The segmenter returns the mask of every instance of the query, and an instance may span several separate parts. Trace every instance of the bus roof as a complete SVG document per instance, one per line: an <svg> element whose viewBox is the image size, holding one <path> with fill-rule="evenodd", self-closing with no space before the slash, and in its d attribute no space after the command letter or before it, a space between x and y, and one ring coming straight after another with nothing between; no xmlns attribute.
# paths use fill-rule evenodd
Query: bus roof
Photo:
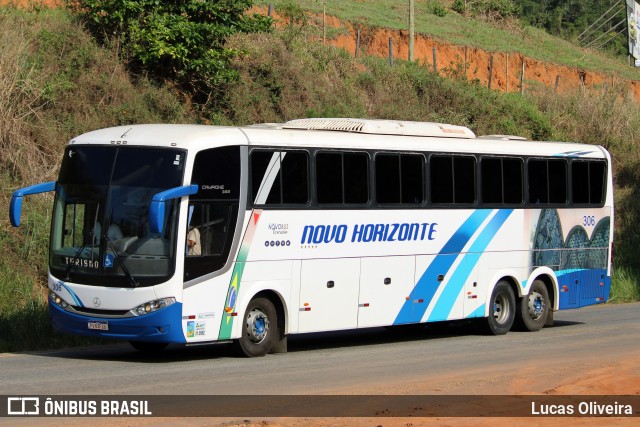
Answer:
<svg viewBox="0 0 640 427"><path fill-rule="evenodd" d="M444 152L457 153L486 153L490 154L600 158L608 157L604 149L598 146L576 143L528 141L521 137L505 135L492 135L477 137L466 127L437 123L360 119L300 119L282 123L267 123L241 127L170 124L148 124L113 127L89 132L72 139L69 144L131 145L142 146L171 147L195 150L219 146L234 145L301 147L309 147L333 149L361 149Z"/></svg>

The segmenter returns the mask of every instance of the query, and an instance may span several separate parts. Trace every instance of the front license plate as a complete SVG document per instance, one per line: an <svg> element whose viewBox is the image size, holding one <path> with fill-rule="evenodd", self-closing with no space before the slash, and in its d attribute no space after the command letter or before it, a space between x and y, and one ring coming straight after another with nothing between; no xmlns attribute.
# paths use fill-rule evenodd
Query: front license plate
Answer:
<svg viewBox="0 0 640 427"><path fill-rule="evenodd" d="M108 322L104 321L91 321L89 322L88 323L88 329L93 330L99 330L108 331L109 327Z"/></svg>

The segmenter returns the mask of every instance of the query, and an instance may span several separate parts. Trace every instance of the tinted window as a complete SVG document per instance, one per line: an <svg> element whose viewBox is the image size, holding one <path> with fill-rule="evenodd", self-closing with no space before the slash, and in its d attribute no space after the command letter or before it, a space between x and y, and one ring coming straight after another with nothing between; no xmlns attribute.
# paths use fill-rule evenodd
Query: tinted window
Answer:
<svg viewBox="0 0 640 427"><path fill-rule="evenodd" d="M318 153L316 157L316 177L317 195L318 203L343 203L342 182L342 157L341 153Z"/></svg>
<svg viewBox="0 0 640 427"><path fill-rule="evenodd" d="M602 203L604 198L605 178L606 180L605 169L605 163L600 161L572 161L572 197L574 203L583 204L591 204L598 205Z"/></svg>
<svg viewBox="0 0 640 427"><path fill-rule="evenodd" d="M401 203L400 168L400 156L394 155L381 154L376 156L375 163L375 171L376 181L375 186L376 199L378 203Z"/></svg>
<svg viewBox="0 0 640 427"><path fill-rule="evenodd" d="M308 153L304 151L253 150L251 154L251 185L254 204L261 205L288 204L305 204L309 201L308 180Z"/></svg>
<svg viewBox="0 0 640 427"><path fill-rule="evenodd" d="M486 157L482 159L481 167L482 187L482 199L484 203L507 204L521 204L523 192L522 160L513 158L492 158Z"/></svg>
<svg viewBox="0 0 640 427"><path fill-rule="evenodd" d="M475 202L475 158L470 156L448 156L432 155L429 161L430 176L431 200L434 203L440 203L471 204Z"/></svg>
<svg viewBox="0 0 640 427"><path fill-rule="evenodd" d="M368 188L368 155L363 153L321 152L316 155L316 186L318 203L325 204L343 203L348 204L365 204L369 201Z"/></svg>
<svg viewBox="0 0 640 427"><path fill-rule="evenodd" d="M401 161L401 172L402 194L401 203L410 204L420 204L424 202L424 184L425 184L423 171L424 165L424 157L420 155L403 155L400 157Z"/></svg>
<svg viewBox="0 0 640 427"><path fill-rule="evenodd" d="M531 159L528 163L528 180L529 202L536 204L563 204L567 202L567 164L565 160L561 159L549 159L545 160L537 159Z"/></svg>
<svg viewBox="0 0 640 427"><path fill-rule="evenodd" d="M206 150L200 152L196 155L191 182L199 185L199 190L197 194L190 196L191 200L201 199L214 200L236 200L239 198L240 178L240 148L231 146Z"/></svg>
<svg viewBox="0 0 640 427"><path fill-rule="evenodd" d="M424 183L423 170L424 158L419 155L380 154L376 156L375 168L376 178L376 198L378 203L385 204L421 204L424 200Z"/></svg>

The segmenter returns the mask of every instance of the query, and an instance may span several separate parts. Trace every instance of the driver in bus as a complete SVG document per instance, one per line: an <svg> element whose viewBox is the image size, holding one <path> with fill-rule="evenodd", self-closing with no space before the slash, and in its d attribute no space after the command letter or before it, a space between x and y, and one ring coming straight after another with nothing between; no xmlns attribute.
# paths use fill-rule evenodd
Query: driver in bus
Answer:
<svg viewBox="0 0 640 427"><path fill-rule="evenodd" d="M199 230L194 227L189 230L187 237L187 256L201 255L201 251L200 234Z"/></svg>

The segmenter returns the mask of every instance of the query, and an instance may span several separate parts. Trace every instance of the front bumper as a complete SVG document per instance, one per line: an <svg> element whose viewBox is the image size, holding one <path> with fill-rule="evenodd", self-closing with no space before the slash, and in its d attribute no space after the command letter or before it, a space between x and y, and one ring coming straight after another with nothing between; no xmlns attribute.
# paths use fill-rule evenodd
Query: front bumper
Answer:
<svg viewBox="0 0 640 427"><path fill-rule="evenodd" d="M54 330L61 332L75 335L132 341L178 343L186 343L182 328L181 316L182 312L182 303L175 303L159 311L142 316L122 318L85 316L68 312L49 300L49 313ZM89 322L108 322L108 330L93 330L88 327Z"/></svg>

